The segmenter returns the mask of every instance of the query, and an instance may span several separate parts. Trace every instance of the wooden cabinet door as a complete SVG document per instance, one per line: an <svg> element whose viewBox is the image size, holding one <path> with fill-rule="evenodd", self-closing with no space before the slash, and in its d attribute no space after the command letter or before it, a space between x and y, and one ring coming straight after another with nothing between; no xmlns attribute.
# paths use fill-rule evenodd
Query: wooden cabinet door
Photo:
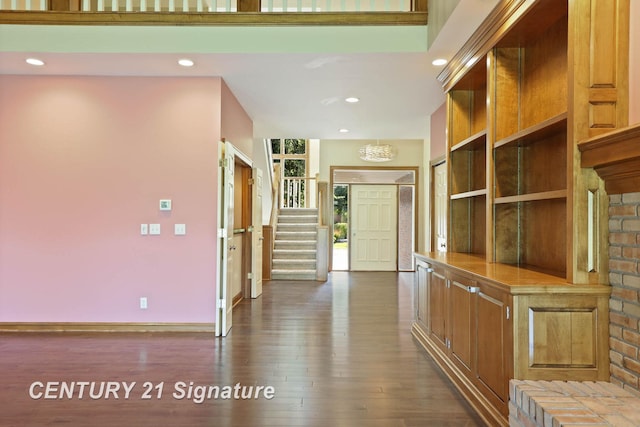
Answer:
<svg viewBox="0 0 640 427"><path fill-rule="evenodd" d="M476 321L475 316L475 294L477 290L475 282L466 278L451 274L450 276L449 299L449 308L450 312L449 319L450 324L449 335L449 347L452 359L463 371L470 375L473 369L473 354L475 337L474 322Z"/></svg>
<svg viewBox="0 0 640 427"><path fill-rule="evenodd" d="M503 413L508 413L508 383L513 371L513 349L512 326L510 302L511 298L508 293L491 287L480 282L477 297L476 322L476 379L478 385L486 396L490 398Z"/></svg>
<svg viewBox="0 0 640 427"><path fill-rule="evenodd" d="M429 297L428 292L430 275L432 270L428 263L421 261L416 261L416 268L414 288L414 303L415 321L424 331L428 331L430 329L428 311L428 301Z"/></svg>
<svg viewBox="0 0 640 427"><path fill-rule="evenodd" d="M447 332L446 328L447 324L447 280L442 270L434 269L430 274L428 282L429 286L428 291L429 334L432 340L445 351L447 350Z"/></svg>

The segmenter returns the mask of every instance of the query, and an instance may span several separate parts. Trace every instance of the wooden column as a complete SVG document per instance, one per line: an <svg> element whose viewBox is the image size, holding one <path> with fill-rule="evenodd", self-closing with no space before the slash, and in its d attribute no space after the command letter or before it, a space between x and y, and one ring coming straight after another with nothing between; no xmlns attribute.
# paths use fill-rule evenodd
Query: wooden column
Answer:
<svg viewBox="0 0 640 427"><path fill-rule="evenodd" d="M411 11L414 12L427 12L428 10L428 0L412 0L411 5Z"/></svg>
<svg viewBox="0 0 640 427"><path fill-rule="evenodd" d="M263 235L264 239L263 243L263 247L262 264L263 264L262 271L263 280L271 280L271 274L272 268L274 231L274 227L269 225L263 225Z"/></svg>
<svg viewBox="0 0 640 427"><path fill-rule="evenodd" d="M261 6L261 1L259 0L238 0L238 12L260 12Z"/></svg>
<svg viewBox="0 0 640 427"><path fill-rule="evenodd" d="M568 280L577 283L606 283L608 279L608 241L605 234L596 231L607 229L608 198L603 184L593 170L585 168L580 159L579 142L626 127L628 123L629 0L569 1L569 45L568 65L569 69L568 144L569 176L568 192L573 199L567 212ZM592 243L586 238L588 234L595 235Z"/></svg>
<svg viewBox="0 0 640 427"><path fill-rule="evenodd" d="M49 11L81 11L81 0L50 0L49 5Z"/></svg>

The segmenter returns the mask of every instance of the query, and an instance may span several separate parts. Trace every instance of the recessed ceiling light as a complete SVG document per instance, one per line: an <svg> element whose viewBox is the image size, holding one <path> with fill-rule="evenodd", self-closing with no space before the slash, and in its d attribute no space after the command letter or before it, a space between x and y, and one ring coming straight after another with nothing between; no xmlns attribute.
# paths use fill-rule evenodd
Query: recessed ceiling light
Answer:
<svg viewBox="0 0 640 427"><path fill-rule="evenodd" d="M446 59L442 58L438 58L432 61L432 65L436 66L440 66L444 65L448 62Z"/></svg>
<svg viewBox="0 0 640 427"><path fill-rule="evenodd" d="M41 60L36 58L30 58L26 59L26 61L28 64L36 66L40 66L44 65L44 61Z"/></svg>
<svg viewBox="0 0 640 427"><path fill-rule="evenodd" d="M194 61L184 58L185 59L180 59L178 62L178 64L184 67L190 67L194 65Z"/></svg>
<svg viewBox="0 0 640 427"><path fill-rule="evenodd" d="M359 98L355 97L349 97L345 99L346 102L351 103L355 103L359 102Z"/></svg>
<svg viewBox="0 0 640 427"><path fill-rule="evenodd" d="M339 129L339 132L342 133L348 133L349 131L349 130L345 128L343 128Z"/></svg>

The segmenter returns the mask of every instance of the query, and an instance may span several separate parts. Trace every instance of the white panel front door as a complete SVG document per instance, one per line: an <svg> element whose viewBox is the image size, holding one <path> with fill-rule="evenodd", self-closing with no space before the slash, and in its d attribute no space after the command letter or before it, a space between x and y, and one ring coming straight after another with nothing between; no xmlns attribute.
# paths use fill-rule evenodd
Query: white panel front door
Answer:
<svg viewBox="0 0 640 427"><path fill-rule="evenodd" d="M351 237L350 241L351 255L351 271L397 271L397 185L351 185Z"/></svg>

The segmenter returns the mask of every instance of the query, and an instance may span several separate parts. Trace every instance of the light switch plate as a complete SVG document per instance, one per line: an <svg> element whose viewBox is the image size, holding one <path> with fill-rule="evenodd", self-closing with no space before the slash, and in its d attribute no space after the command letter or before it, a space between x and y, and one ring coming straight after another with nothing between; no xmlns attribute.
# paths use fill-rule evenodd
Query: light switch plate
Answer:
<svg viewBox="0 0 640 427"><path fill-rule="evenodd" d="M177 235L186 235L186 224L175 224L174 227L174 234Z"/></svg>
<svg viewBox="0 0 640 427"><path fill-rule="evenodd" d="M148 235L149 231L148 230L148 224L141 224L140 229L140 234L143 235Z"/></svg>
<svg viewBox="0 0 640 427"><path fill-rule="evenodd" d="M160 229L160 224L150 224L149 227L150 225L149 229L150 235L160 235L161 227Z"/></svg>

